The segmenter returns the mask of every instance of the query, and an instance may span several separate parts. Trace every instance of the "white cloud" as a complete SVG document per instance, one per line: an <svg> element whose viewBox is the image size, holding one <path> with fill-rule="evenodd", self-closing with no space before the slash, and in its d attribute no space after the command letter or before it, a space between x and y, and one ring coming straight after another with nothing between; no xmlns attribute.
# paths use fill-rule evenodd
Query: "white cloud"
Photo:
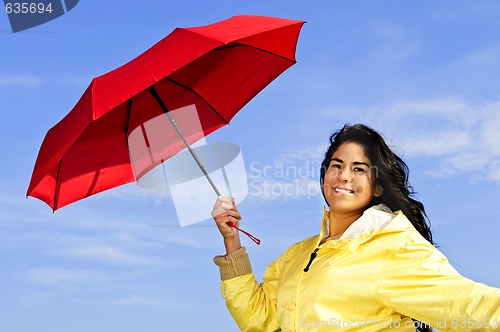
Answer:
<svg viewBox="0 0 500 332"><path fill-rule="evenodd" d="M143 296L130 296L132 297L121 298L110 301L109 304L113 305L124 306L145 306L150 307L169 308L178 307L177 303L170 303L152 298L147 297Z"/></svg>
<svg viewBox="0 0 500 332"><path fill-rule="evenodd" d="M109 245L94 245L90 246L84 246L65 248L49 251L49 253L58 256L88 259L94 261L108 264L125 265L144 265L148 266L153 265L160 265L164 263L164 261L158 258L150 257L150 255L142 255L135 253L128 252L122 248Z"/></svg>
<svg viewBox="0 0 500 332"><path fill-rule="evenodd" d="M405 155L410 156L428 155L429 156L440 156L454 153L458 153L470 144L470 136L466 131L450 129L436 132L423 132L420 134L414 134L411 136L407 136L403 134L399 134L399 143L403 148Z"/></svg>
<svg viewBox="0 0 500 332"><path fill-rule="evenodd" d="M33 88L33 87L37 87L45 83L42 79L34 75L24 74L19 74L17 75L6 75L0 76L0 86L14 86L12 85L19 86L23 86Z"/></svg>
<svg viewBox="0 0 500 332"><path fill-rule="evenodd" d="M500 183L500 160L496 160L496 161L490 164L487 169L485 175L487 179L494 181L497 183Z"/></svg>
<svg viewBox="0 0 500 332"><path fill-rule="evenodd" d="M488 180L500 183L500 172L498 168L500 161L500 100L494 100L478 102L454 97L444 97L427 100L413 100L369 107L333 106L316 111L317 115L309 117L314 124L302 120L301 125L307 128L316 128L313 134L302 133L303 138L300 146L295 146L289 151L278 157L276 162L272 164L274 168L281 162L288 164L302 164L316 160L319 164L323 156L329 133L338 129L345 123L362 123L372 127L384 136L391 147L404 158L430 158L428 175L442 177L465 176L471 181L479 181ZM331 128L332 123L336 123L338 128ZM321 123L317 123L319 118L323 119ZM317 176L309 179L317 180ZM320 134L325 135L321 139Z"/></svg>
<svg viewBox="0 0 500 332"><path fill-rule="evenodd" d="M500 101L492 101L484 103L478 103L457 99L446 98L435 100L430 102L401 104L394 107L382 109L379 124L384 129L380 130L389 134L393 142L397 142L406 157L413 158L423 158L432 157L437 166L431 173L452 176L467 176L471 180L476 181L481 179L498 181L491 170L492 165L497 164L500 160L500 148L498 144L500 140Z"/></svg>
<svg viewBox="0 0 500 332"><path fill-rule="evenodd" d="M23 273L23 278L27 280L35 283L39 283L47 285L60 286L61 284L76 283L86 283L98 281L102 280L104 276L100 273L92 272L88 270L82 270L58 268L39 268L29 270Z"/></svg>
<svg viewBox="0 0 500 332"><path fill-rule="evenodd" d="M126 185L114 188L103 192L99 194L101 198L111 198L124 201L131 202L151 201L157 204L163 204L170 200L170 192L164 187L154 188L141 186L136 183L131 183Z"/></svg>

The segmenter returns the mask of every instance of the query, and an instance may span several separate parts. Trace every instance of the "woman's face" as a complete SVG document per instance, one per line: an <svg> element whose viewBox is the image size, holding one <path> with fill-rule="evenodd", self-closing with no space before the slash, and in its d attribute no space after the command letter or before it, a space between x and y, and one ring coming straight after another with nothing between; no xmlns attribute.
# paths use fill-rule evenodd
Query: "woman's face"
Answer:
<svg viewBox="0 0 500 332"><path fill-rule="evenodd" d="M365 154L363 146L357 143L349 142L345 142L334 152L324 178L324 193L332 212L352 215L357 214L361 215L368 206L374 196L380 196L382 193L382 187L376 184L376 179L377 171Z"/></svg>

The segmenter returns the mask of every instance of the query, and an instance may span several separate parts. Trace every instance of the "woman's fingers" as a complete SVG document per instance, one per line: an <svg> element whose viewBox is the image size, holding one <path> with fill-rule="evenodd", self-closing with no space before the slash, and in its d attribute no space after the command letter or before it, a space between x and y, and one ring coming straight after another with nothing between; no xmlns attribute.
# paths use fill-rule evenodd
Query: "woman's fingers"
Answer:
<svg viewBox="0 0 500 332"><path fill-rule="evenodd" d="M220 214L230 210L238 212L238 211L234 202L234 200L228 197L219 196L213 209L211 213L212 217L215 217Z"/></svg>
<svg viewBox="0 0 500 332"><path fill-rule="evenodd" d="M234 199L230 198L231 197L222 196L218 196L218 198L215 204L214 208L221 205L223 203L235 203Z"/></svg>
<svg viewBox="0 0 500 332"><path fill-rule="evenodd" d="M236 224L241 220L241 216L240 215L237 211L232 210L228 210L226 211L221 213L214 217L215 222L220 225L225 224L227 224L227 222L232 222Z"/></svg>
<svg viewBox="0 0 500 332"><path fill-rule="evenodd" d="M241 216L238 211L235 204L234 199L227 197L219 196L215 204L211 214L223 237L229 237L234 236L237 232L234 228L229 226L228 223L230 222L237 226L238 226Z"/></svg>

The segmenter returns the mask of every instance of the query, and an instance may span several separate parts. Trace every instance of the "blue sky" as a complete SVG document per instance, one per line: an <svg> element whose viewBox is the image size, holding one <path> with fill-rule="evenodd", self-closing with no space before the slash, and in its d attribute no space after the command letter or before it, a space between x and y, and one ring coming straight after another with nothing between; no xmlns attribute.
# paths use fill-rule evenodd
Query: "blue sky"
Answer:
<svg viewBox="0 0 500 332"><path fill-rule="evenodd" d="M496 1L449 0L303 1L143 1L81 1L72 11L51 22L13 35L6 14L0 13L0 94L2 157L0 165L0 276L0 331L8 331L196 331L237 331L219 293L218 272L211 258L224 252L221 237L210 220L180 228L169 191L159 193L130 184L87 199L53 212L42 201L24 198L37 153L46 131L70 111L93 77L103 74L134 58L178 26L185 27L209 24L237 14L255 14L305 20L297 50L298 63L273 82L236 116L230 125L207 137L208 142L231 142L240 146L247 170L249 196L238 206L244 218L242 226L263 240L259 248L244 237L258 280L267 265L291 244L318 232L323 200L317 193L317 170L327 146L328 136L345 123L363 122L379 130L410 166L411 182L427 210L436 242L459 272L479 282L500 288L499 229L500 215L500 61L500 3ZM264 188L272 188L270 194L265 196Z"/></svg>

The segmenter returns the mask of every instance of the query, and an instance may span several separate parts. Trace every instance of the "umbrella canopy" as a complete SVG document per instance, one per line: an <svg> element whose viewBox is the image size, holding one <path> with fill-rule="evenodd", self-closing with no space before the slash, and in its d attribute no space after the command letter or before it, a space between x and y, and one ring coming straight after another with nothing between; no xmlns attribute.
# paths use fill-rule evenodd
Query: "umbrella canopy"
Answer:
<svg viewBox="0 0 500 332"><path fill-rule="evenodd" d="M295 63L295 50L298 37L303 21L260 16L238 16L210 25L191 28L178 28L142 54L126 64L93 80L76 105L63 119L47 132L37 158L27 193L47 203L54 211L68 204L111 188L135 181L152 168L186 147L179 135L172 127L162 133L164 145L150 160L149 165L135 168L131 161L129 136L136 129L158 116L191 105L195 106L202 130L185 133L187 142L192 143L230 122L236 113L260 91L284 71Z"/></svg>

